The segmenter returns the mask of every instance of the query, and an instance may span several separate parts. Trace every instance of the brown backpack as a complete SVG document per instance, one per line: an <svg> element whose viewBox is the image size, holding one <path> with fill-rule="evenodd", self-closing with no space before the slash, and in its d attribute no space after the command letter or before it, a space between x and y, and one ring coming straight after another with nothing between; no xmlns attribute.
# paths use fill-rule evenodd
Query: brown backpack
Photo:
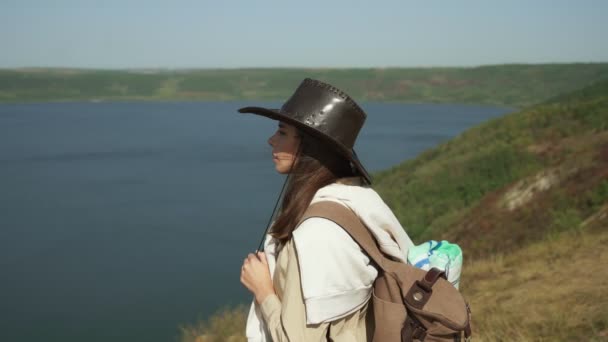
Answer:
<svg viewBox="0 0 608 342"><path fill-rule="evenodd" d="M324 201L315 203L308 208L301 221L311 217L319 217L329 219L343 228L360 246L377 266L379 273L373 285L372 303L373 307L368 318L373 322L373 342L448 341L461 341L463 334L467 341L471 337L470 320L470 309L460 292L446 280L445 273L434 268L427 272L405 263L393 260L382 253L378 247L376 241L371 233L351 210L335 202Z"/></svg>

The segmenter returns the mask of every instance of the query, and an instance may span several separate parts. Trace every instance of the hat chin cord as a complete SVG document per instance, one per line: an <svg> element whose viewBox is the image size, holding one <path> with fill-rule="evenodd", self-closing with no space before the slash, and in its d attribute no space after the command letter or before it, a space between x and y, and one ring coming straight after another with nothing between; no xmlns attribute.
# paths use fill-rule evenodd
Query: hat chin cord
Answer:
<svg viewBox="0 0 608 342"><path fill-rule="evenodd" d="M272 224L276 214L278 206L282 199L284 195L284 191L288 183L293 171L295 165L298 158L300 154L302 142L298 146L295 156L294 161L291 166L288 174L283 184L280 192L272 212L267 224L263 235L256 251L257 252L264 252L264 243L266 239L267 234Z"/></svg>

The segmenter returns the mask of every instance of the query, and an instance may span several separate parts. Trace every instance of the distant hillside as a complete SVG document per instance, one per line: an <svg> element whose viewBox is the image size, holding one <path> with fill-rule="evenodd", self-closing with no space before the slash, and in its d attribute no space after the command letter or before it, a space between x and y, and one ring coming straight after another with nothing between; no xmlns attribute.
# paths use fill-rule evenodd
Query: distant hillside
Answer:
<svg viewBox="0 0 608 342"><path fill-rule="evenodd" d="M346 90L359 101L392 101L438 103L467 103L505 105L519 107L535 104L559 94L580 88L602 79L608 79L608 63L580 64L509 65L486 66L470 68L393 68L371 69L249 69L215 70L121 70L51 69L38 69L0 70L0 102L57 101L148 100L206 100L213 101L236 100L285 100L304 77L311 77L326 81Z"/></svg>

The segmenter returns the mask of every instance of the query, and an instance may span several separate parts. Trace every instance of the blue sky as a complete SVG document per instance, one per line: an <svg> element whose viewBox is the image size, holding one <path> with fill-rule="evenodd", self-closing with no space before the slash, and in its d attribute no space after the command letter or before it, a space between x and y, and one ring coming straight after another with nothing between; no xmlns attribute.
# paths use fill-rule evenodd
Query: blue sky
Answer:
<svg viewBox="0 0 608 342"><path fill-rule="evenodd" d="M0 0L0 68L41 66L46 67L119 68L220 68L253 67L362 67L419 66L468 66L507 63L593 62L608 61L608 1L594 0L567 1L555 0L471 1L467 0L387 1L272 1L268 0L226 1L84 0Z"/></svg>

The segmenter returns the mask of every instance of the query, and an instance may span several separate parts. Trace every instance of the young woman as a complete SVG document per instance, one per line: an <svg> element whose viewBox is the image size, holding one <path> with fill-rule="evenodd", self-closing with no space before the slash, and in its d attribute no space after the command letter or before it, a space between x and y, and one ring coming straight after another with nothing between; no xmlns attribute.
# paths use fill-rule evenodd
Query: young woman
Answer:
<svg viewBox="0 0 608 342"><path fill-rule="evenodd" d="M378 272L366 254L342 228L330 220L316 217L299 222L310 204L322 201L331 201L341 204L353 211L373 234L383 252L399 260L405 261L408 250L413 244L391 211L370 186L371 179L352 148L366 117L364 111L345 93L326 83L306 78L280 110L255 107L240 108L239 112L261 115L278 121L278 129L268 140L277 172L288 175L286 192L279 211L265 243L265 251L247 255L241 270L241 282L255 296L247 323L247 336L250 341L367 341L371 339L372 328L366 319L373 284Z"/></svg>

